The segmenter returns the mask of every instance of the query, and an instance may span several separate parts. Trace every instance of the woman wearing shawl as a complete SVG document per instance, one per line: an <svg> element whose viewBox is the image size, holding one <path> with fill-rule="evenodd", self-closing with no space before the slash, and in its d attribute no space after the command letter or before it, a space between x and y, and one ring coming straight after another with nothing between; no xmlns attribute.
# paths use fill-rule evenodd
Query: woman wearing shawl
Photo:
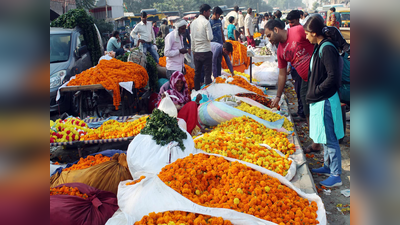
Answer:
<svg viewBox="0 0 400 225"><path fill-rule="evenodd" d="M165 97L165 91L169 94L178 111L178 118L184 119L187 124L187 131L192 134L192 130L197 126L200 128L198 121L198 112L197 108L199 104L199 102L202 98L200 94L196 96L196 101L191 101L189 93L188 86L186 80L184 76L180 71L177 71L172 74L169 84L168 82L161 87L159 95L159 101L157 105L161 102L161 99Z"/></svg>

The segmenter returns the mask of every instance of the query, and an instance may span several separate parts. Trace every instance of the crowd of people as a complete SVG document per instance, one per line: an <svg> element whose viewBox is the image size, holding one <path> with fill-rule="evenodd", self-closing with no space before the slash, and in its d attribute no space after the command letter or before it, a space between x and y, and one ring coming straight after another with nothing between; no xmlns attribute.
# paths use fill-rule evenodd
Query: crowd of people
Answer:
<svg viewBox="0 0 400 225"><path fill-rule="evenodd" d="M341 107L341 102L350 105L350 46L342 36L339 30L338 16L333 7L331 17L326 23L320 14L309 15L300 10L292 10L287 16L285 22L281 20L282 12L278 10L274 13L266 13L260 16L253 12L252 8L248 8L245 17L237 5L224 18L222 9L217 6L212 9L210 5L204 3L199 10L199 15L192 21L188 22L182 19L175 20L172 32L169 28L167 21L163 21L161 27L157 28L156 23L147 22L147 13L141 13L142 20L131 32L132 37L138 37L138 44L143 52L150 52L158 64L159 59L155 42L155 36L165 38L165 44L164 53L166 57L166 65L168 82L161 87L158 104L165 96L165 92L176 97L172 99L178 111L178 116L186 121L189 133L197 125L197 107L201 98L200 94L193 102L190 98L185 77L185 60L190 59L194 62L195 75L194 80L194 90L198 91L203 86L211 83L213 79L221 75L221 65L223 56L232 75L234 75L233 67L229 57L233 50L232 44L225 40L232 40L246 43L251 46L256 47L253 36L255 32L262 32L262 38L268 39L271 44L277 46L277 57L279 72L276 97L272 103L272 107L277 106L283 93L287 77L290 73L293 79L298 100L298 110L296 118L307 120L310 128L310 136L314 143L303 150L307 153L324 151L324 166L311 172L329 175L321 184L327 187L331 187L341 185L341 159L339 141L344 135ZM106 48L121 55L118 32L114 32Z"/></svg>

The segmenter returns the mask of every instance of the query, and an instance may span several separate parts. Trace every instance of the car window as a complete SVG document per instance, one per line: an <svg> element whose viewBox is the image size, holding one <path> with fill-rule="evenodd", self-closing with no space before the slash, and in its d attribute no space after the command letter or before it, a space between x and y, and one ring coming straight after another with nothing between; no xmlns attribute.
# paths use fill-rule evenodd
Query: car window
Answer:
<svg viewBox="0 0 400 225"><path fill-rule="evenodd" d="M67 61L69 59L71 42L71 35L69 34L50 34L50 63L61 62Z"/></svg>
<svg viewBox="0 0 400 225"><path fill-rule="evenodd" d="M81 33L77 39L77 48L79 48L85 45L86 45L85 40L83 35Z"/></svg>

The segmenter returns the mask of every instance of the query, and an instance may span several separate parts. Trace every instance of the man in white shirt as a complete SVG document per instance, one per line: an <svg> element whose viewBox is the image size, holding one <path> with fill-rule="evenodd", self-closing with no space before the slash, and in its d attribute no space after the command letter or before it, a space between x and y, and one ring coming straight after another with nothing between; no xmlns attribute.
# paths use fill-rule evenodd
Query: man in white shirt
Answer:
<svg viewBox="0 0 400 225"><path fill-rule="evenodd" d="M184 20L179 20L175 22L175 27L174 31L168 34L165 38L165 43L164 54L166 57L166 68L167 70L166 75L169 80L171 76L175 71L183 72L181 73L185 74L184 67L184 55L189 51L184 47L183 36L186 32L187 22Z"/></svg>
<svg viewBox="0 0 400 225"><path fill-rule="evenodd" d="M240 11L238 15L238 27L237 25L238 29L236 30L243 30L244 32L244 17L242 11Z"/></svg>
<svg viewBox="0 0 400 225"><path fill-rule="evenodd" d="M255 47L255 42L253 37L254 31L254 26L252 20L252 8L248 8L246 17L245 18L245 35L247 38L247 44L253 46L251 47Z"/></svg>
<svg viewBox="0 0 400 225"><path fill-rule="evenodd" d="M211 8L208 4L204 4L200 6L200 14L198 18L194 20L190 26L191 34L191 49L194 53L195 75L194 81L195 85L195 90L198 91L202 85L201 76L202 69L204 66L205 78L205 84L207 85L212 82L211 78L212 66L212 56L211 45L210 43L213 38L213 34L212 29L210 23L208 19L211 14Z"/></svg>
<svg viewBox="0 0 400 225"><path fill-rule="evenodd" d="M231 16L234 17L234 23L233 23L237 28L238 30L238 23L239 15L238 10L239 12L239 8L236 4L236 6L234 6L234 11L229 12L225 17L225 27L223 28L227 29L227 27L230 23L229 24L229 19Z"/></svg>
<svg viewBox="0 0 400 225"><path fill-rule="evenodd" d="M159 61L159 56L157 52L156 41L154 32L151 21L147 21L147 13L142 11L141 16L141 22L137 24L133 30L132 29L131 36L135 38L135 35L140 35L140 39L138 40L139 48L142 48L145 55L146 55L148 50L152 56L155 60L158 65Z"/></svg>

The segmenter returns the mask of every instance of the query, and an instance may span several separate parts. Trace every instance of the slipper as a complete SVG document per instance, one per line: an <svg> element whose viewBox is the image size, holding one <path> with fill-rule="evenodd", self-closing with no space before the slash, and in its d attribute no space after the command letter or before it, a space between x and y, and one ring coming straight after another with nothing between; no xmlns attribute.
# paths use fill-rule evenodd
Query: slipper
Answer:
<svg viewBox="0 0 400 225"><path fill-rule="evenodd" d="M317 150L312 148L312 145L310 145L305 149L302 151L307 154L314 152L319 152L322 150Z"/></svg>

